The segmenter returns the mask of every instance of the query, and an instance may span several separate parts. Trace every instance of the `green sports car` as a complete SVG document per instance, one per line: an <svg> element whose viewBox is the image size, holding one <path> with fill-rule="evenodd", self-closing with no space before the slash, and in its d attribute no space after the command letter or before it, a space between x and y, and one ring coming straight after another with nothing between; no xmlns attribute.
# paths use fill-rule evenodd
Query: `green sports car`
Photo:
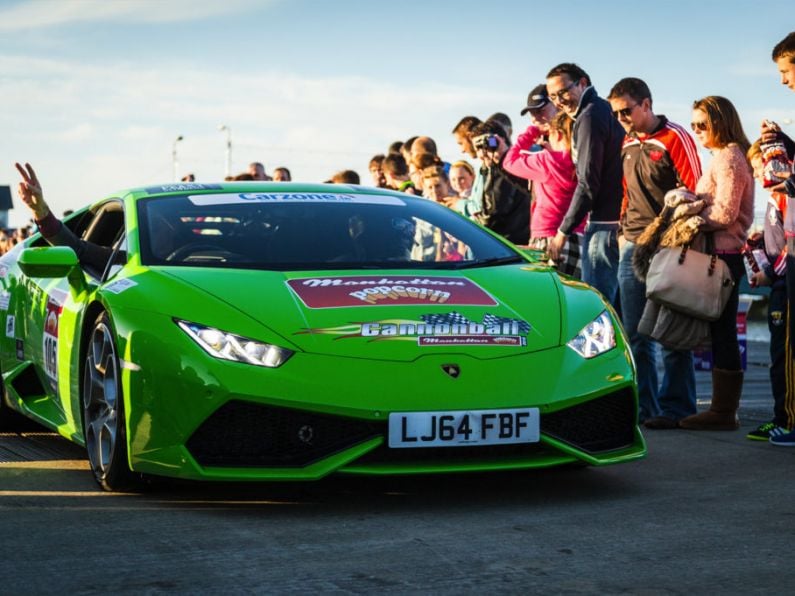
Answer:
<svg viewBox="0 0 795 596"><path fill-rule="evenodd" d="M179 184L127 190L70 216L63 224L81 239L81 247L52 246L37 233L0 260L0 310L6 319L0 349L3 388L0 417L13 409L85 447L95 478L105 490L126 490L148 475L204 480L315 480L332 473L383 475L522 469L573 463L600 465L634 460L645 455L645 444L637 426L637 395L633 360L617 316L599 293L582 283L559 275L532 252L523 251L449 209L426 199L364 187L246 182L222 184Z"/></svg>

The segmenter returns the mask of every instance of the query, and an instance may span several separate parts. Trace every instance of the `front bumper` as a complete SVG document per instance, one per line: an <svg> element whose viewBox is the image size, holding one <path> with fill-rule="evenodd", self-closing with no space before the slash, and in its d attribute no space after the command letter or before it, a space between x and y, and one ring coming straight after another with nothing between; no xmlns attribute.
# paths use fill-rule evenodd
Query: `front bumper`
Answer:
<svg viewBox="0 0 795 596"><path fill-rule="evenodd" d="M204 354L162 345L162 338L138 338L127 345L145 345L145 351L129 354L140 366L124 370L123 377L127 407L130 463L134 471L190 479L225 480L313 480L335 473L383 475L501 470L542 467L579 462L591 465L605 465L644 457L645 444L637 426L637 397L631 358L623 345L599 357L586 361L564 347L500 359L482 361L462 354L430 354L411 362L388 362L297 353L279 370L213 360ZM387 419L391 411L422 411L532 407L540 408L541 442L515 446L391 450L387 446ZM461 366L462 376L455 380L442 373L442 365L453 359Z"/></svg>

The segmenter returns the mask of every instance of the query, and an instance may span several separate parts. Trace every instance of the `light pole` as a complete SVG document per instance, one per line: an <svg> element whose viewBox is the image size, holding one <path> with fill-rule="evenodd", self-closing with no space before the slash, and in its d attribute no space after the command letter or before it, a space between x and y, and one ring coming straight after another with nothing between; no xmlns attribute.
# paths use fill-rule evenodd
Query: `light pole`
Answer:
<svg viewBox="0 0 795 596"><path fill-rule="evenodd" d="M177 155L177 143L183 140L183 136L179 134L176 138L173 143L172 150L172 160L173 166L174 182L179 182L179 171Z"/></svg>
<svg viewBox="0 0 795 596"><path fill-rule="evenodd" d="M226 132L226 139L225 162L225 176L230 178L231 174L231 155L232 147L231 134L231 130L229 126L223 124L218 127L219 132Z"/></svg>

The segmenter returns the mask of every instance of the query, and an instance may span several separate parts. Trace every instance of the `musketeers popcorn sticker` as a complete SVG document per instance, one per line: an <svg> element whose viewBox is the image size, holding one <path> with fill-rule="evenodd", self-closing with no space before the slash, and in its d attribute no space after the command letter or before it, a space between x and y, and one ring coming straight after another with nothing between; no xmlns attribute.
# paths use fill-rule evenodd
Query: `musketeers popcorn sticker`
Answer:
<svg viewBox="0 0 795 596"><path fill-rule="evenodd" d="M287 284L308 308L326 308L356 306L391 305L425 305L434 304L488 306L495 306L497 301L476 284L468 279L452 277L423 277L409 276L403 277L358 276L354 277L337 277L303 278L288 280Z"/></svg>

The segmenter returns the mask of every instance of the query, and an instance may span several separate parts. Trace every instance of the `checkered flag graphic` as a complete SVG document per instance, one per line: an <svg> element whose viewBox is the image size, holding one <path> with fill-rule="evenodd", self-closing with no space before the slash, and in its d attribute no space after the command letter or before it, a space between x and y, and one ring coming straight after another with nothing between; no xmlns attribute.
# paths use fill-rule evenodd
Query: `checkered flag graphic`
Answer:
<svg viewBox="0 0 795 596"><path fill-rule="evenodd" d="M490 314L485 314L482 321L484 325L489 326L516 323L518 324L518 329L520 334L528 334L530 330L530 326L527 322L510 318L497 316Z"/></svg>
<svg viewBox="0 0 795 596"><path fill-rule="evenodd" d="M447 324L451 325L456 324L469 324L471 321L459 313L455 312L444 314L421 315L421 318L425 323L433 325L438 324Z"/></svg>

